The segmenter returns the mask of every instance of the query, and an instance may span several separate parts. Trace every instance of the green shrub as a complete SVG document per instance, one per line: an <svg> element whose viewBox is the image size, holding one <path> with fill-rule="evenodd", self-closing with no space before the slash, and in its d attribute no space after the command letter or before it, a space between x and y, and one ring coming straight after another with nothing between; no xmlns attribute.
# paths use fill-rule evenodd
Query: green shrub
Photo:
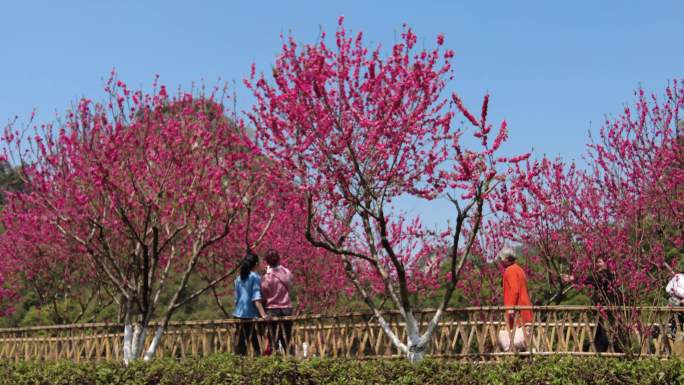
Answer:
<svg viewBox="0 0 684 385"><path fill-rule="evenodd" d="M51 363L31 362L12 363L0 362L0 385L215 385L242 384L246 385L309 384L363 385L367 384L436 385L448 384L471 385L487 384L498 385L536 385L594 384L601 385L632 384L646 385L653 384L684 384L684 362L679 360L625 360L605 358L579 358L561 357L509 360L498 363L472 364L446 360L429 359L417 365L412 365L404 360L372 360L366 361L335 359L316 359L305 361L282 360L275 358L247 359L224 354L201 359L178 361L168 359L156 360L149 363L135 363L128 367L115 363L84 363L62 362Z"/></svg>

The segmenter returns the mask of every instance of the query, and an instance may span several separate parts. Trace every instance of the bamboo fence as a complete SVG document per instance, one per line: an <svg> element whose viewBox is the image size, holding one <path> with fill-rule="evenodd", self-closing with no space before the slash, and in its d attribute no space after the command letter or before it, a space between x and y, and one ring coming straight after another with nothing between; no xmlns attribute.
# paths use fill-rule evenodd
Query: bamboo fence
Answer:
<svg viewBox="0 0 684 385"><path fill-rule="evenodd" d="M549 355L595 355L612 356L633 355L641 357L670 357L673 353L673 337L681 338L684 310L667 307L642 307L598 309L594 307L570 306L546 306L525 308L479 307L448 309L433 336L427 353L433 356L467 360L499 360L512 355L536 356ZM366 313L351 313L342 315L311 315L280 318L276 320L248 322L232 319L178 322L171 322L156 353L156 357L172 357L180 359L234 351L241 332L246 341L245 354L252 356L264 353L270 349L272 353L300 358L317 357L342 357L359 359L403 356L384 333L376 318ZM0 329L0 360L41 360L106 361L123 360L123 325L102 323L79 324ZM512 310L532 309L535 318L527 327L525 349L503 352L498 342L499 331L508 329L504 320L505 312ZM393 331L406 341L405 326L397 312L386 312L385 316ZM608 332L609 347L606 352L598 352L593 338L600 322ZM427 310L416 313L416 317L422 326L426 326L434 312Z"/></svg>

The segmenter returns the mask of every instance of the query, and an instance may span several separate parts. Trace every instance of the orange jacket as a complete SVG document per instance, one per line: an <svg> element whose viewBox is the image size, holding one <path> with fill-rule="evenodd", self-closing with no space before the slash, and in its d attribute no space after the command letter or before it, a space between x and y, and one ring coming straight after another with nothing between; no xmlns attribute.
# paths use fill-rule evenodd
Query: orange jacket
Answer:
<svg viewBox="0 0 684 385"><path fill-rule="evenodd" d="M518 265L514 263L505 269L503 276L503 286L504 306L531 306L532 304L528 292L526 275L522 268ZM531 310L521 310L518 319L518 325L533 322L533 314ZM509 314L507 319L511 328L513 324L513 314Z"/></svg>

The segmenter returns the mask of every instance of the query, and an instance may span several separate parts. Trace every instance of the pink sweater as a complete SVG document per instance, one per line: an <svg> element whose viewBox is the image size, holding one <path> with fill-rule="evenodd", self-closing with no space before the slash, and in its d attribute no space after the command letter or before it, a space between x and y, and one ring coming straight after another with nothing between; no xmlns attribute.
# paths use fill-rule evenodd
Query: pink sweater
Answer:
<svg viewBox="0 0 684 385"><path fill-rule="evenodd" d="M272 268L263 276L261 286L261 294L267 309L278 309L291 308L292 306L291 300L289 292L292 285L292 274L288 269L282 266L279 266Z"/></svg>

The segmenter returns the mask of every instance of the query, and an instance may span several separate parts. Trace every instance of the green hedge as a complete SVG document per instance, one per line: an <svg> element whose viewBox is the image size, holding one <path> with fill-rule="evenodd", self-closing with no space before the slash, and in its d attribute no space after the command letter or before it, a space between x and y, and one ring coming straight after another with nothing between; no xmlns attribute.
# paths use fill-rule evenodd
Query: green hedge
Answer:
<svg viewBox="0 0 684 385"><path fill-rule="evenodd" d="M228 355L217 355L209 358L183 361L157 360L148 364L138 363L126 368L119 364L107 363L94 364L65 362L51 363L0 363L0 385L52 384L61 385L125 385L254 384L424 384L499 384L503 385L566 384L684 384L684 362L679 360L647 360L631 361L603 358L555 358L528 360L524 359L508 361L502 363L468 364L442 360L428 360L418 365L412 365L402 360L375 360L365 361L325 359L296 362L270 358L254 359L243 359Z"/></svg>

